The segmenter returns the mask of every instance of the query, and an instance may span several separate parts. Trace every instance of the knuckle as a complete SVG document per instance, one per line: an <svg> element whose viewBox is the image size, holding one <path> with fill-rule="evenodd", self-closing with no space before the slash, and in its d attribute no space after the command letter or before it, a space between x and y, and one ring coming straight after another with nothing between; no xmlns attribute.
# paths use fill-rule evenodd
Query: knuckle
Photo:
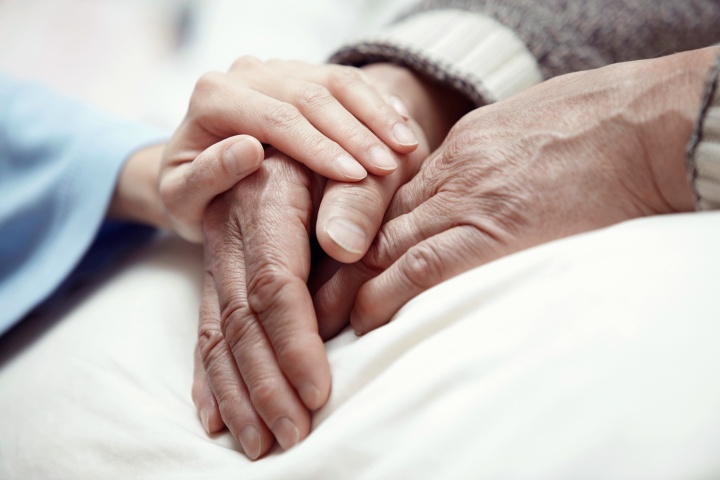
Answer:
<svg viewBox="0 0 720 480"><path fill-rule="evenodd" d="M446 143L439 158L440 163L446 166L450 166L459 158L467 156L467 149L478 144L477 135L473 132L461 131L452 137L452 139Z"/></svg>
<svg viewBox="0 0 720 480"><path fill-rule="evenodd" d="M279 104L265 111L263 115L263 120L266 125L273 129L288 129L298 124L302 116L298 109L293 105L285 103L279 103Z"/></svg>
<svg viewBox="0 0 720 480"><path fill-rule="evenodd" d="M377 276L388 268L392 262L392 256L390 250L392 244L392 240L385 229L381 229L377 234L371 246L366 254L360 262L365 269L374 276Z"/></svg>
<svg viewBox="0 0 720 480"><path fill-rule="evenodd" d="M335 152L335 144L321 135L309 134L306 139L306 148L304 149L307 153L308 158L321 159L337 156Z"/></svg>
<svg viewBox="0 0 720 480"><path fill-rule="evenodd" d="M400 263L400 270L408 282L421 289L426 289L436 284L442 280L442 260L436 249L429 243L414 245L405 255L405 260Z"/></svg>
<svg viewBox="0 0 720 480"><path fill-rule="evenodd" d="M371 145L378 142L368 129L361 125L358 120L353 117L344 120L339 123L339 128L342 133L343 142L349 145Z"/></svg>
<svg viewBox="0 0 720 480"><path fill-rule="evenodd" d="M230 349L234 349L241 345L245 339L251 338L255 324L253 315L244 299L232 298L225 306L221 305L220 327L224 340Z"/></svg>
<svg viewBox="0 0 720 480"><path fill-rule="evenodd" d="M237 388L224 388L219 391L217 400L219 408L223 421L234 434L248 422L249 418L248 412L252 412L253 408L250 399L240 394Z"/></svg>
<svg viewBox="0 0 720 480"><path fill-rule="evenodd" d="M475 208L467 209L463 223L467 224L495 239L512 238L521 235L524 229L529 223L525 215L529 203L523 199L523 193L499 192L485 192L479 199L478 197Z"/></svg>
<svg viewBox="0 0 720 480"><path fill-rule="evenodd" d="M392 108L385 103L385 101L378 97L377 102L377 107L373 110L376 112L374 120L378 123L388 125L392 125L399 121L403 121L401 115Z"/></svg>
<svg viewBox="0 0 720 480"><path fill-rule="evenodd" d="M249 55L244 55L234 60L231 66L230 71L236 71L240 72L254 68L262 64L260 60L253 56Z"/></svg>
<svg viewBox="0 0 720 480"><path fill-rule="evenodd" d="M357 68L346 66L337 66L330 71L328 78L328 82L332 89L342 89L362 81L362 78Z"/></svg>
<svg viewBox="0 0 720 480"><path fill-rule="evenodd" d="M333 206L343 212L343 216L350 218L356 218L360 221L365 221L370 220L369 214L377 211L386 203L384 192L380 191L377 184L349 184L341 183L334 186Z"/></svg>
<svg viewBox="0 0 720 480"><path fill-rule="evenodd" d="M226 388L218 389L218 405L224 422L228 423L228 428L232 427L231 423L234 423L234 420L238 418L240 412L241 412L248 407L248 402L243 397L239 395L236 389Z"/></svg>
<svg viewBox="0 0 720 480"><path fill-rule="evenodd" d="M220 350L223 348L224 336L217 326L202 322L199 328L198 335L198 350L204 366L206 366L213 362L214 359L220 354Z"/></svg>
<svg viewBox="0 0 720 480"><path fill-rule="evenodd" d="M307 351L307 345L302 343L298 337L296 330L284 329L277 332L272 340L272 344L279 364L285 373L290 373L297 368L303 360Z"/></svg>
<svg viewBox="0 0 720 480"><path fill-rule="evenodd" d="M191 118L202 120L211 115L212 108L207 107L212 106L225 87L226 80L225 74L218 72L207 72L200 77L196 83L189 102L188 115Z"/></svg>
<svg viewBox="0 0 720 480"><path fill-rule="evenodd" d="M225 78L225 74L214 71L203 73L203 75L197 80L193 93L193 99L197 98L200 100L215 93L220 86L224 83Z"/></svg>
<svg viewBox="0 0 720 480"><path fill-rule="evenodd" d="M289 281L289 276L280 266L268 263L260 267L258 271L251 277L248 283L248 303L251 310L260 316L273 306L279 304L282 300L283 293Z"/></svg>
<svg viewBox="0 0 720 480"><path fill-rule="evenodd" d="M368 106L368 110L372 113L369 114L369 119L375 123L393 124L398 121L402 121L402 117L388 102L377 89L370 87L367 91L364 99Z"/></svg>
<svg viewBox="0 0 720 480"><path fill-rule="evenodd" d="M275 404L282 393L282 387L279 379L264 376L256 378L254 382L248 386L253 405L265 407Z"/></svg>
<svg viewBox="0 0 720 480"><path fill-rule="evenodd" d="M301 109L313 110L322 109L332 102L333 98L330 92L326 87L319 85L314 85L314 84L304 88L299 92L298 103Z"/></svg>

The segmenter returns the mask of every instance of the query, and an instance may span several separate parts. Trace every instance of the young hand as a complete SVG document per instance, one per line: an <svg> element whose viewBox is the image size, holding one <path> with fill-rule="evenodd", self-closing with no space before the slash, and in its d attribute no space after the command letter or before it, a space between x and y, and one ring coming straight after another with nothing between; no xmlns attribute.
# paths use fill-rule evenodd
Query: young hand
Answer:
<svg viewBox="0 0 720 480"><path fill-rule="evenodd" d="M244 56L234 64L228 73L208 73L198 81L192 96L187 115L165 148L160 177L160 192L173 228L188 240L201 241L201 217L210 200L231 187L258 167L261 160L260 142L271 145L324 177L345 182L357 182L366 177L368 172L382 177L397 169L396 153L409 153L417 147L418 141L408 126L401 100L385 92L359 69L335 65L311 65L299 62L273 60L266 62Z"/></svg>

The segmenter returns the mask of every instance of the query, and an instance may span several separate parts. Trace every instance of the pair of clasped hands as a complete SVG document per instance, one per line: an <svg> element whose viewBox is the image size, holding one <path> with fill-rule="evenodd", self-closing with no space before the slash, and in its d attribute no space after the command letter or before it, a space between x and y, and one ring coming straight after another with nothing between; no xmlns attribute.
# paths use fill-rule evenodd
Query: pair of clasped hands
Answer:
<svg viewBox="0 0 720 480"><path fill-rule="evenodd" d="M326 403L330 390L330 371L323 343L348 324L360 335L388 322L402 305L424 290L473 267L544 242L643 216L693 210L695 197L686 177L686 150L699 110L708 73L719 55L715 47L648 60L624 63L557 77L493 105L474 110L460 95L422 81L406 68L380 63L359 69L334 65L313 66L302 63L240 59L227 74L208 74L197 83L187 115L164 150L160 172L160 195L172 227L187 239L204 242L205 272L192 396L209 434L227 426L250 459L260 458L276 441L286 450L309 434L312 412ZM274 147L264 151L261 142Z"/></svg>
<svg viewBox="0 0 720 480"><path fill-rule="evenodd" d="M286 450L309 434L312 413L328 400L331 378L323 341L336 334L349 322L360 335L385 322L414 294L400 285L390 292L381 270L358 263L360 270L346 270L340 267L363 259L382 224L408 208L407 202L398 202L388 211L396 191L415 175L432 148L437 147L455 120L468 108L465 102L415 77L409 70L385 63L360 69L336 65L315 65L286 61L266 61L244 56L226 73L207 73L197 83L185 118L165 148L160 175L160 194L173 229L188 240L205 243L205 271L193 391L193 398L204 426L210 434L227 426L249 458L256 459L268 451L276 440ZM383 262L390 264L404 253L400 248Z"/></svg>

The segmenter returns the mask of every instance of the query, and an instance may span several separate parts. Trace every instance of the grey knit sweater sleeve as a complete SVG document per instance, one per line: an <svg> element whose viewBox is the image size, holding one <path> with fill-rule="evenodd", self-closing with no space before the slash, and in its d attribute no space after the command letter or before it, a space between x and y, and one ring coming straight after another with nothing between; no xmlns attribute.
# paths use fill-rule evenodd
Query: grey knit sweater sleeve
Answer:
<svg viewBox="0 0 720 480"><path fill-rule="evenodd" d="M427 0L422 2L406 16L437 9L459 9L489 16L516 32L520 38L538 61L544 78L580 70L595 68L618 62L653 57L705 47L720 41L720 0Z"/></svg>
<svg viewBox="0 0 720 480"><path fill-rule="evenodd" d="M620 61L653 57L706 46L720 41L720 0L424 0L390 27L349 44L337 52L331 60L339 63L357 65L385 61L403 64L430 78L455 88L480 105L505 98L547 78L568 72L598 67Z"/></svg>

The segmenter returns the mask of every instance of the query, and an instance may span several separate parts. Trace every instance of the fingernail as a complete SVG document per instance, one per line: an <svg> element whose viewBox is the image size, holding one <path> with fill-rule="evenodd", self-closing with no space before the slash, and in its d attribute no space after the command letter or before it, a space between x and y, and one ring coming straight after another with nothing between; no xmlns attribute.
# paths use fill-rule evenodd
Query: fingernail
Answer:
<svg viewBox="0 0 720 480"><path fill-rule="evenodd" d="M255 460L260 456L261 450L261 442L258 430L253 425L247 425L241 429L239 436L239 440L245 453L250 459Z"/></svg>
<svg viewBox="0 0 720 480"><path fill-rule="evenodd" d="M203 408L200 412L200 416L202 424L207 433L209 434L211 433L209 429L209 412L208 410Z"/></svg>
<svg viewBox="0 0 720 480"><path fill-rule="evenodd" d="M379 146L375 146L370 149L370 160L373 165L378 168L384 170L392 170L396 169L398 165L393 156L388 150Z"/></svg>
<svg viewBox="0 0 720 480"><path fill-rule="evenodd" d="M258 153L254 151L252 142L245 140L239 140L226 149L224 156L225 165L230 172L238 176L245 175L254 169L260 161L260 157L255 157L254 162L252 159Z"/></svg>
<svg viewBox="0 0 720 480"><path fill-rule="evenodd" d="M272 432L280 445L285 451L298 443L300 439L300 435L299 431L293 422L288 417L280 417L273 423Z"/></svg>
<svg viewBox="0 0 720 480"><path fill-rule="evenodd" d="M337 217L329 219L326 231L328 235L338 246L351 253L362 254L365 248L367 238L363 230L353 223L341 218Z"/></svg>
<svg viewBox="0 0 720 480"><path fill-rule="evenodd" d="M361 337L365 332L361 325L359 324L354 309L351 313L350 318L350 324L356 336Z"/></svg>
<svg viewBox="0 0 720 480"><path fill-rule="evenodd" d="M362 180L367 176L367 172L358 162L348 155L342 155L336 159L336 165L339 171L346 177L353 180Z"/></svg>
<svg viewBox="0 0 720 480"><path fill-rule="evenodd" d="M408 126L403 123L397 122L393 128L393 134L397 142L402 145L414 145L418 143L418 140Z"/></svg>
<svg viewBox="0 0 720 480"><path fill-rule="evenodd" d="M298 390L298 392L303 402L308 409L314 410L320 407L322 401L319 389L309 382L304 382L306 383L301 384Z"/></svg>
<svg viewBox="0 0 720 480"><path fill-rule="evenodd" d="M393 95L389 97L390 103L394 110L399 114L406 120L410 118L410 114L404 102L398 97Z"/></svg>

